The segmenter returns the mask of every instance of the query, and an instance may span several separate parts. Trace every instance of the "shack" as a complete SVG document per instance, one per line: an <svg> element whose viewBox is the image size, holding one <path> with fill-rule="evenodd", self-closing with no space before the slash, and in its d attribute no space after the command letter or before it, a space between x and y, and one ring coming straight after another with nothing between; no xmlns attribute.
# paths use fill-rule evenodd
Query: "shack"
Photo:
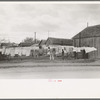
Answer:
<svg viewBox="0 0 100 100"><path fill-rule="evenodd" d="M66 46L72 46L73 44L73 43L72 39L68 39L58 38L54 38L50 37L46 40L45 45L48 46L53 46L57 45Z"/></svg>
<svg viewBox="0 0 100 100"><path fill-rule="evenodd" d="M89 53L88 56L90 58L100 58L100 25L96 25L94 26L89 26L87 27L77 34L72 38L73 40L73 46L76 47L94 47L98 50Z"/></svg>

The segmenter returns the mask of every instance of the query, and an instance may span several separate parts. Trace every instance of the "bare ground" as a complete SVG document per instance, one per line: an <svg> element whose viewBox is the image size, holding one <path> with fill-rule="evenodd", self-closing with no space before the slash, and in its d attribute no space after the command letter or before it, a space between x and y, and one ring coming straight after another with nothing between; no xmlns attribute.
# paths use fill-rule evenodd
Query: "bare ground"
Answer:
<svg viewBox="0 0 100 100"><path fill-rule="evenodd" d="M11 79L36 79L43 78L41 79L45 78L47 79L56 78L100 78L100 60L92 60L84 59L86 60L82 59L68 59L62 60L61 58L57 59L53 60L55 61L50 61L48 57L44 59L42 58L41 60L40 58L34 59L33 58L27 59L14 59L10 60L0 61L0 78L6 79L10 78Z"/></svg>

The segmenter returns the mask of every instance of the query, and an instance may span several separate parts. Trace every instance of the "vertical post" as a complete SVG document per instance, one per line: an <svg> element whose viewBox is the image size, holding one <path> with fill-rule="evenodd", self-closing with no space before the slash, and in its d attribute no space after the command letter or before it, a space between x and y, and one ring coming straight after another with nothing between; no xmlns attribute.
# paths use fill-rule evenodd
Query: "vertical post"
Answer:
<svg viewBox="0 0 100 100"><path fill-rule="evenodd" d="M79 33L79 47L81 47L81 33Z"/></svg>
<svg viewBox="0 0 100 100"><path fill-rule="evenodd" d="M35 44L36 42L36 32L34 32Z"/></svg>

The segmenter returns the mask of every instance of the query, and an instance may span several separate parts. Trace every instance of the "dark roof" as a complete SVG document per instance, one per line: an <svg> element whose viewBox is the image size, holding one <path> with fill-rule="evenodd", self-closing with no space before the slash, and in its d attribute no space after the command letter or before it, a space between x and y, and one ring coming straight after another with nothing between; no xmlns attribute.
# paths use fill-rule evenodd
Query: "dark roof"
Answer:
<svg viewBox="0 0 100 100"><path fill-rule="evenodd" d="M34 44L32 43L20 43L19 46L21 47L25 47L32 46Z"/></svg>
<svg viewBox="0 0 100 100"><path fill-rule="evenodd" d="M18 45L14 43L1 43L1 48L2 46L9 47L16 47Z"/></svg>
<svg viewBox="0 0 100 100"><path fill-rule="evenodd" d="M84 38L96 37L100 36L100 25L96 25L94 26L90 26L86 28L73 37L73 39Z"/></svg>
<svg viewBox="0 0 100 100"><path fill-rule="evenodd" d="M46 42L46 40L41 40L39 43L39 45L44 45Z"/></svg>
<svg viewBox="0 0 100 100"><path fill-rule="evenodd" d="M73 41L70 39L57 38L55 38L49 37L46 42L46 45L49 41L49 45L65 45L72 46L73 45Z"/></svg>
<svg viewBox="0 0 100 100"><path fill-rule="evenodd" d="M9 46L11 44L9 43L1 43L1 46Z"/></svg>

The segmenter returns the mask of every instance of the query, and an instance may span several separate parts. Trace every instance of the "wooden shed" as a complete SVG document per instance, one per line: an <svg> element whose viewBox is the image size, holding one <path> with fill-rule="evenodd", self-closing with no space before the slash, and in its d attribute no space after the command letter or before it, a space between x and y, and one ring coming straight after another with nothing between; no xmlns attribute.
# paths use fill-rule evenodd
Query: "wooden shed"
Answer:
<svg viewBox="0 0 100 100"><path fill-rule="evenodd" d="M92 51L94 52L89 53L89 58L100 58L100 25L94 25L96 26L91 26L87 27L72 38L73 40L73 46L78 47L85 47L83 46L89 47L93 47L97 48L97 51Z"/></svg>
<svg viewBox="0 0 100 100"><path fill-rule="evenodd" d="M68 46L72 46L73 45L73 41L70 39L57 38L55 38L49 37L46 41L46 43L45 41L46 46L53 45L57 45Z"/></svg>

